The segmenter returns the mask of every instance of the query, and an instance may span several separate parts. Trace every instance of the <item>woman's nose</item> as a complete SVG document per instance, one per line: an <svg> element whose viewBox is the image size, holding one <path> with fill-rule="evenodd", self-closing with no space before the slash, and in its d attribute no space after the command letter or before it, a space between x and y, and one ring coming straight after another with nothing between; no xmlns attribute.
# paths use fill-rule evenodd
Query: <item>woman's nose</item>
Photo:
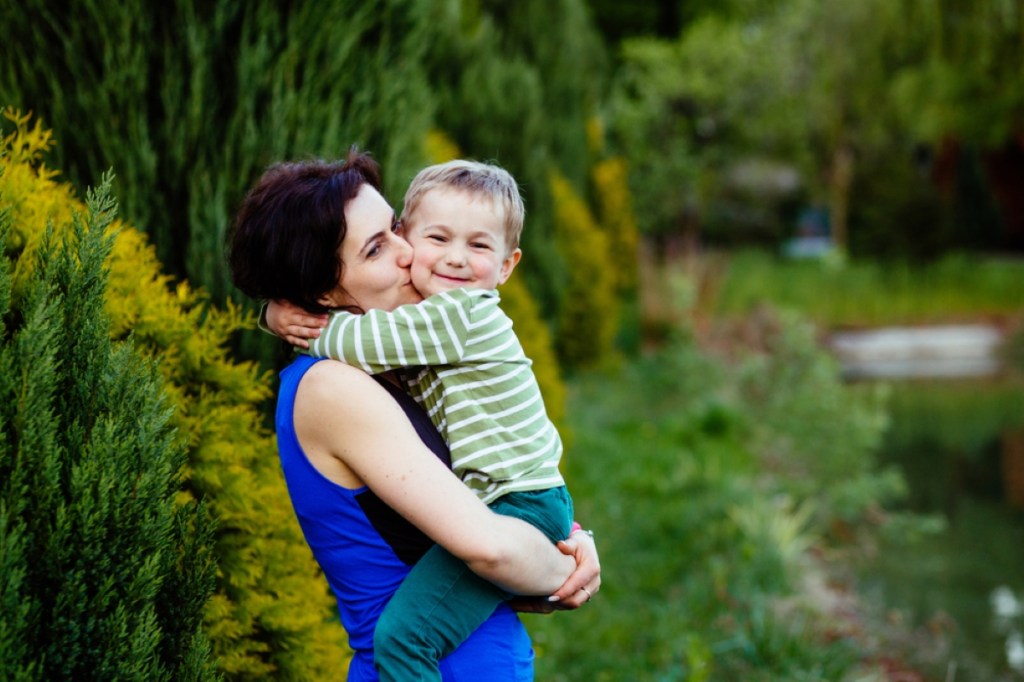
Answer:
<svg viewBox="0 0 1024 682"><path fill-rule="evenodd" d="M410 267L414 251L410 243L403 238L396 235L396 244L397 262L402 267Z"/></svg>

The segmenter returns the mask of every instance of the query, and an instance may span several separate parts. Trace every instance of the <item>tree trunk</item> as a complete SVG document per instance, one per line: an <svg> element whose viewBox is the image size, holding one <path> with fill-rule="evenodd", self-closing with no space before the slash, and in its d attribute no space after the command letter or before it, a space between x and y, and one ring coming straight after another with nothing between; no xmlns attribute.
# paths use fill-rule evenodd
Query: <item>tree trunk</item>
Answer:
<svg viewBox="0 0 1024 682"><path fill-rule="evenodd" d="M848 244L848 231L849 199L853 178L854 160L854 152L848 144L840 144L834 151L830 173L829 200L831 231L834 245L836 249L843 253L847 252Z"/></svg>

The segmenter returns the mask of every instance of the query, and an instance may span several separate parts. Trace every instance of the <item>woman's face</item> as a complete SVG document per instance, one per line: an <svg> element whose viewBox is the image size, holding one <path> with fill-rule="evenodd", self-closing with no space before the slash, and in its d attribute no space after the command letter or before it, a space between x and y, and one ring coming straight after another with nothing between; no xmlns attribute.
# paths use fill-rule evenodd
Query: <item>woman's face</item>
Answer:
<svg viewBox="0 0 1024 682"><path fill-rule="evenodd" d="M400 305L419 302L423 298L411 284L410 266L413 252L411 246L398 234L398 223L392 209L381 195L370 185L364 184L357 195L345 207L347 232L339 251L342 267L342 274L338 287L322 297L321 302L331 308L356 307L365 311L372 309L392 310Z"/></svg>

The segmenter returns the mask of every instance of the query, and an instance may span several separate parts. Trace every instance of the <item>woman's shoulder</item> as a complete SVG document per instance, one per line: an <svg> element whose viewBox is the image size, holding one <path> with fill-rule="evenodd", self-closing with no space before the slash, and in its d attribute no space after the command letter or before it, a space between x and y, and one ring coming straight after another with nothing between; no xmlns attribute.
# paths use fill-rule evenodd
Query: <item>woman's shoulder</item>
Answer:
<svg viewBox="0 0 1024 682"><path fill-rule="evenodd" d="M330 400L346 400L356 396L363 400L373 400L376 393L377 399L389 399L388 395L369 374L360 369L336 360L322 359L308 368L301 380L301 390L308 395Z"/></svg>
<svg viewBox="0 0 1024 682"><path fill-rule="evenodd" d="M334 360L322 360L310 366L298 383L295 394L295 419L306 425L309 434L318 435L327 442L338 442L347 438L347 434L354 429L358 432L377 424L387 423L395 417L396 405L394 400L377 382L374 378L359 369Z"/></svg>

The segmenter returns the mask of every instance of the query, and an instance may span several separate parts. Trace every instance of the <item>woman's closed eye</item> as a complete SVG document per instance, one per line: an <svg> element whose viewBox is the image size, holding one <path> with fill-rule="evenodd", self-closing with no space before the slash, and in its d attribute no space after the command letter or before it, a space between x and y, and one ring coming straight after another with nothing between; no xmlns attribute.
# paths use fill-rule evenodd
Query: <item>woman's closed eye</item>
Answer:
<svg viewBox="0 0 1024 682"><path fill-rule="evenodd" d="M381 255L387 245L387 241L384 236L380 236L379 238L375 239L371 245L367 249L364 256L368 259L374 259Z"/></svg>

